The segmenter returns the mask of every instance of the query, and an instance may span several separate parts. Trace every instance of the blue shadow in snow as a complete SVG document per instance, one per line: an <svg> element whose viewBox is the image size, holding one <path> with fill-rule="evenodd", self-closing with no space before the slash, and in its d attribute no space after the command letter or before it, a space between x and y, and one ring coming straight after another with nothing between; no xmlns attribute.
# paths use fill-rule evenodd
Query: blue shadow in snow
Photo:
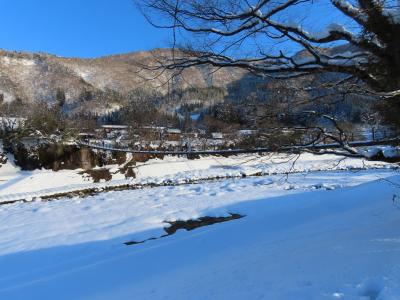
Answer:
<svg viewBox="0 0 400 300"><path fill-rule="evenodd" d="M140 299L140 292L144 290L148 293L168 290L168 280L171 280L172 273L186 268L190 265L194 268L207 266L211 257L221 257L240 247L257 247L261 237L267 235L271 244L286 238L278 233L283 229L290 229L325 216L352 210L360 201L353 197L356 187L330 191L321 191L305 192L261 200L248 201L220 208L233 213L245 214L244 218L201 228L188 232L179 231L174 235L136 245L126 246L122 243L132 240L132 236L126 235L109 240L16 253L0 256L0 299L59 299L125 299L127 295L122 293L129 291L129 299ZM382 190L370 183L363 191L363 202L382 198ZM155 279L157 286L148 286L151 279ZM151 235L155 232L149 231L139 235ZM187 278L175 278L182 281ZM394 188L390 187L389 195Z"/></svg>

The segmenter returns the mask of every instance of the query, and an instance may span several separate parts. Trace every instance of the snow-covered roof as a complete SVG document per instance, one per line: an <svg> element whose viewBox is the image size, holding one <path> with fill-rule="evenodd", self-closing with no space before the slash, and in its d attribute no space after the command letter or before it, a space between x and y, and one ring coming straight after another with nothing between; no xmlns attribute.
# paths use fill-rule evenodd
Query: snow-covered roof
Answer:
<svg viewBox="0 0 400 300"><path fill-rule="evenodd" d="M102 128L107 129L126 129L130 126L124 125L102 125Z"/></svg>
<svg viewBox="0 0 400 300"><path fill-rule="evenodd" d="M179 129L167 129L167 132L171 134L180 134L183 132Z"/></svg>
<svg viewBox="0 0 400 300"><path fill-rule="evenodd" d="M251 135L257 133L257 130L243 129L245 130L238 130L237 133L238 135L245 136Z"/></svg>
<svg viewBox="0 0 400 300"><path fill-rule="evenodd" d="M221 139L223 138L223 134L219 132L214 132L212 133L211 134L213 139Z"/></svg>
<svg viewBox="0 0 400 300"><path fill-rule="evenodd" d="M145 129L160 130L164 130L165 128L166 127L158 126L144 126L140 128Z"/></svg>

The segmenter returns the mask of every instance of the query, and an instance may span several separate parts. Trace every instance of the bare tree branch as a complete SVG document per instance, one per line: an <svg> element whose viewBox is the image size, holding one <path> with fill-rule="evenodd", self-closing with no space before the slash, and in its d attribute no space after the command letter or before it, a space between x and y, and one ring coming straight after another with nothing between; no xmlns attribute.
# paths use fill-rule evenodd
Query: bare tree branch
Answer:
<svg viewBox="0 0 400 300"><path fill-rule="evenodd" d="M226 67L241 68L259 75L286 78L324 72L338 72L356 76L369 85L375 92L386 93L387 97L397 96L400 85L400 23L394 22L393 14L388 14L387 1L357 0L357 5L344 0L330 0L331 9L338 11L359 26L350 30L334 22L317 32L309 32L300 23L282 22L281 20L288 10L296 6L307 5L311 7L316 4L310 0L288 0L282 1L260 0L255 1L247 0L234 1L230 0L136 0L147 18L154 26L182 30L197 36L215 38L215 44L226 43L221 51L181 48L172 61L167 58L155 68L179 69L208 64L217 68ZM284 54L286 49L281 49L278 53L259 51L260 56L248 57L232 56L228 53L232 46L240 44L251 38L261 41L286 39L302 49L300 57ZM352 49L344 52L336 51L336 45L341 42L352 45ZM160 23L153 20L162 15L167 22Z"/></svg>

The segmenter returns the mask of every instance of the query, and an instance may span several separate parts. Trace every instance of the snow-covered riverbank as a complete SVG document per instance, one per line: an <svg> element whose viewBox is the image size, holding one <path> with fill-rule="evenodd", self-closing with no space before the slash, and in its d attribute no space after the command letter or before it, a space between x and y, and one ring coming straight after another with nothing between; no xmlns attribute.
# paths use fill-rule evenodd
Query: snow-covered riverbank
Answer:
<svg viewBox="0 0 400 300"><path fill-rule="evenodd" d="M263 299L400 299L400 274L399 243L400 211L395 195L400 194L400 189L391 182L400 183L400 178L392 170L366 170L357 172L316 172L293 174L288 177L280 175L228 180L200 184L152 188L129 191L110 192L84 198L61 199L53 202L16 203L0 207L0 299ZM168 221L193 219L203 216L225 216L229 213L238 213L246 216L242 219L200 228L190 232L179 231L174 235L131 246L123 245L128 241L139 241L163 235Z"/></svg>
<svg viewBox="0 0 400 300"><path fill-rule="evenodd" d="M392 168L393 164L366 161L361 159L342 159L338 156L330 155L316 156L309 154L296 155L284 154L272 154L268 155L241 155L226 157L209 156L194 160L190 160L184 157L166 157L162 160L154 159L144 163L138 163L134 169L137 177L127 179L119 170L120 166L114 165L105 167L110 171L111 181L94 183L92 178L86 174L82 174L82 170L64 170L56 172L48 170L22 171L13 164L13 158L10 154L8 162L0 168L0 203L18 200L32 200L38 198L84 190L123 186L129 185L133 186L147 184L180 183L216 178L250 176L256 174L281 174L297 172L336 170L383 168Z"/></svg>

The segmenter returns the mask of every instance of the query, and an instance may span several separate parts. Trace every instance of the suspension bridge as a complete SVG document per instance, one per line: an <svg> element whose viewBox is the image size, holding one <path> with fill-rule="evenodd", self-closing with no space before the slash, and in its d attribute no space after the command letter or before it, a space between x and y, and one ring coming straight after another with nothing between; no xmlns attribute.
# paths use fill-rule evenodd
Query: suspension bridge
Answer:
<svg viewBox="0 0 400 300"><path fill-rule="evenodd" d="M297 145L285 146L277 148L267 147L259 147L248 149L231 149L209 150L142 150L126 148L120 148L101 144L89 143L79 141L77 142L80 147L84 147L111 152L116 152L137 154L160 155L224 155L247 154L279 152L289 152L305 150L315 150L338 149L344 148L340 143L325 144L305 145ZM356 148L359 147L366 147L382 145L400 145L400 138L394 138L377 141L359 141L349 142L348 146Z"/></svg>

